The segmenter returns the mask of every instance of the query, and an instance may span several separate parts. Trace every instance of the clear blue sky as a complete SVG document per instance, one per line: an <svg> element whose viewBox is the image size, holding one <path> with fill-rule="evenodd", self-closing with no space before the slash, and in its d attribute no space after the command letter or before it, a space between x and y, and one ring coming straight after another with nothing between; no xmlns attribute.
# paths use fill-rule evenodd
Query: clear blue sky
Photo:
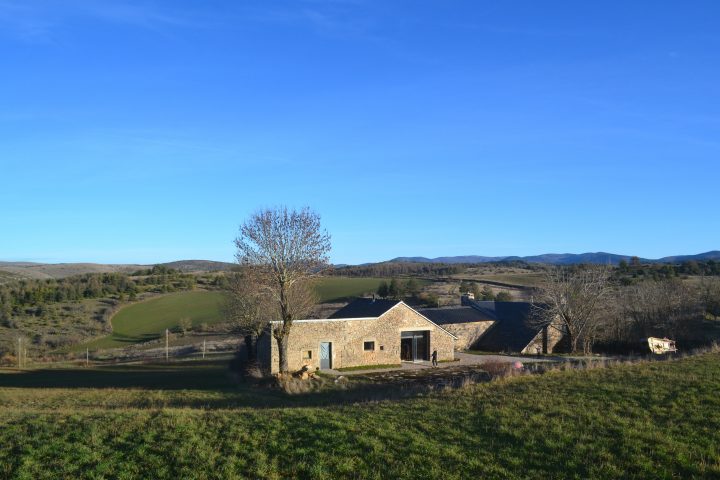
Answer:
<svg viewBox="0 0 720 480"><path fill-rule="evenodd" d="M182 1L0 0L0 260L73 261L150 263L190 258L232 261L237 226L258 207L308 205L320 213L333 239L332 260L339 263L378 261L402 255L526 255L553 252L607 251L651 257L720 249L720 4L716 1L433 1L405 0Z"/></svg>

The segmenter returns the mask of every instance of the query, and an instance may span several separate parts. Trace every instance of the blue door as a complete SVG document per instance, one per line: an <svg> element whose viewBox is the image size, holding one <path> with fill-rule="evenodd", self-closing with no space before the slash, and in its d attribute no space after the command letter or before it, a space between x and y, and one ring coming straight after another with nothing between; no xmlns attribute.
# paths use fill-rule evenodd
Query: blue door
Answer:
<svg viewBox="0 0 720 480"><path fill-rule="evenodd" d="M331 342L320 342L320 369L332 369L332 346Z"/></svg>

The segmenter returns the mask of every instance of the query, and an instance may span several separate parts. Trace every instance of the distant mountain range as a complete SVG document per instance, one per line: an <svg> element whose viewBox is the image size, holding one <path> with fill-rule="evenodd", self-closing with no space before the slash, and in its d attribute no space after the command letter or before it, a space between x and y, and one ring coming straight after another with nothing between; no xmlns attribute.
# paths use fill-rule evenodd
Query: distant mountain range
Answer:
<svg viewBox="0 0 720 480"><path fill-rule="evenodd" d="M521 261L529 263L537 263L557 265L588 264L607 264L618 265L622 260L629 261L632 256L600 252L591 253L573 254L568 253L562 254L546 254L522 257L518 256L493 257L472 255L468 256L454 256L430 258L422 257L398 257L388 261L390 262L423 263L446 263L450 264L465 263L479 263L500 262ZM693 260L720 260L720 251L716 250L694 255L686 255L670 256L657 259L640 258L642 263L678 263Z"/></svg>
<svg viewBox="0 0 720 480"><path fill-rule="evenodd" d="M57 279L79 274L120 272L130 273L143 269L150 268L154 265L126 264L66 263L53 264L25 262L0 262L0 283L26 278L33 279ZM585 263L617 265L621 260L629 261L632 256L598 252L596 253L568 254L547 254L521 257L517 256L496 257L482 256L452 256L432 258L420 257L397 257L387 262L464 264L518 261L557 265L568 265ZM159 264L184 272L231 271L236 264L208 260L183 260ZM678 263L691 260L720 260L720 251L711 251L695 255L670 256L657 259L640 259L644 263Z"/></svg>

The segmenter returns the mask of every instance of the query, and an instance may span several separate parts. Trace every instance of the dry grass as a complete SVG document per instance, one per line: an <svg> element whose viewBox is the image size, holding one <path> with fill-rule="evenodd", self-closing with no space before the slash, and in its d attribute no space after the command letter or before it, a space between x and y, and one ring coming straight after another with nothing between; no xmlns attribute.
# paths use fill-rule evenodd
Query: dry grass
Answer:
<svg viewBox="0 0 720 480"><path fill-rule="evenodd" d="M288 395L296 395L305 394L322 391L329 381L319 376L315 376L305 379L292 375L278 375L276 378L276 384L278 388Z"/></svg>

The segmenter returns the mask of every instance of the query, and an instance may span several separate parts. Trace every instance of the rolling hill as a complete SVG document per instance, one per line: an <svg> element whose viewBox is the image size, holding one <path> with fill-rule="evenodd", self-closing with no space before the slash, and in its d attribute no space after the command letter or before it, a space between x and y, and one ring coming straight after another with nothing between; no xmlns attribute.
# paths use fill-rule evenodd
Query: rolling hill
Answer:
<svg viewBox="0 0 720 480"><path fill-rule="evenodd" d="M417 263L474 264L517 261L556 265L570 265L583 263L606 264L618 265L621 260L629 261L632 256L601 252L589 252L578 254L566 253L560 254L552 253L530 256L481 256L475 255L434 257L397 257L383 263ZM26 262L12 262L0 261L0 283L20 279L57 279L75 275L93 273L131 273L141 269L151 268L154 264L149 265L133 264L62 263L55 264ZM182 260L158 264L187 273L215 272L232 270L236 264L209 260ZM720 249L698 254L669 256L657 259L640 258L643 263L679 263L693 260L698 261L715 260L720 261Z"/></svg>
<svg viewBox="0 0 720 480"><path fill-rule="evenodd" d="M629 261L632 256L601 252L574 254L569 253L559 254L552 253L532 256L501 256L493 257L472 255L466 256L451 256L431 258L423 257L397 257L387 262L412 263L445 263L449 264L462 263L479 263L500 262L521 261L529 263L539 263L557 265L568 265L585 263L608 264L618 265L621 260ZM686 255L670 256L657 259L649 259L641 258L642 263L678 263L693 260L720 260L720 251L716 250L694 255Z"/></svg>
<svg viewBox="0 0 720 480"><path fill-rule="evenodd" d="M226 321L222 313L223 294L218 291L184 291L159 296L124 306L111 319L113 333L78 345L73 350L89 349L94 350L126 346L159 338L166 329L176 329L181 318L188 318L194 327L204 323L211 325ZM325 277L321 279L315 287L320 302L337 302L375 291L381 282L388 279L372 278Z"/></svg>
<svg viewBox="0 0 720 480"><path fill-rule="evenodd" d="M95 273L131 273L138 270L151 268L154 264L150 265L132 264L108 264L86 263L60 263L56 264L27 262L6 262L0 261L0 282L15 279L59 279L75 275ZM183 260L158 264L187 273L192 272L203 272L226 271L231 270L234 264L230 263L205 260Z"/></svg>

